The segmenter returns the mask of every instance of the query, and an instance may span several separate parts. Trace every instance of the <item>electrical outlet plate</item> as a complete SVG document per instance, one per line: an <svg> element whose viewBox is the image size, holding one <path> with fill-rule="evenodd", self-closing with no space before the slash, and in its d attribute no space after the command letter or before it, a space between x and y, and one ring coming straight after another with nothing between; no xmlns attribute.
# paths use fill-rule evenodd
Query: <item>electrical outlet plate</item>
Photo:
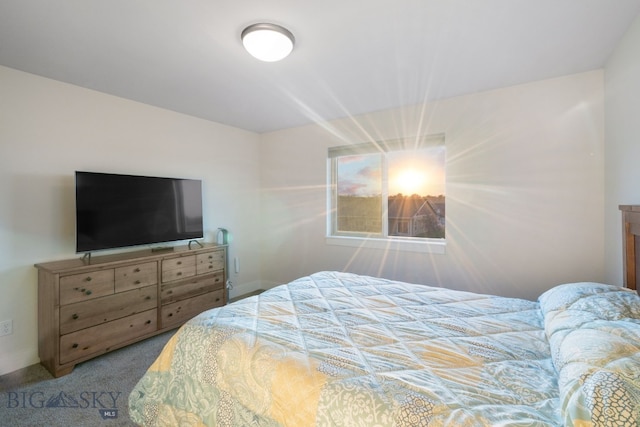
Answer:
<svg viewBox="0 0 640 427"><path fill-rule="evenodd" d="M12 334L12 320L7 320L0 322L0 336L3 336Z"/></svg>

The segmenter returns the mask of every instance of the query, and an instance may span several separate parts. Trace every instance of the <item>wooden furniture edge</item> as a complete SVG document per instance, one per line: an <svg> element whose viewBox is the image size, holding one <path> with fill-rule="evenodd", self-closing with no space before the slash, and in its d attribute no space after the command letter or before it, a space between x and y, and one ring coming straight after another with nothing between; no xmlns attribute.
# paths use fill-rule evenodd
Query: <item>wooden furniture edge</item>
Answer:
<svg viewBox="0 0 640 427"><path fill-rule="evenodd" d="M637 262L638 251L636 247L636 239L640 237L640 205L619 205L622 216L623 271L624 285L628 288L638 291L637 282L638 260Z"/></svg>
<svg viewBox="0 0 640 427"><path fill-rule="evenodd" d="M66 272L71 270L81 272L87 270L93 270L97 267L103 268L108 268L128 262L134 263L143 259L151 261L174 256L178 257L183 256L188 256L209 251L218 248L225 248L229 245L212 243L206 243L201 247L189 249L188 246L176 246L173 250L159 251L154 251L150 249L144 250L96 256L87 261L80 257L71 259L65 259L54 261L33 264L36 268L46 270L53 273L57 273Z"/></svg>

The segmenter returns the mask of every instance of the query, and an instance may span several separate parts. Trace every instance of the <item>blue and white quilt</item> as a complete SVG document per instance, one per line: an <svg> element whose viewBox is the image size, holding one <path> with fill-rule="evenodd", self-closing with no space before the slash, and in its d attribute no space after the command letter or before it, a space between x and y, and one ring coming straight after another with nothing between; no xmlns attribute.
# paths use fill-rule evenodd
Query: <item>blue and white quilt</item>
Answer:
<svg viewBox="0 0 640 427"><path fill-rule="evenodd" d="M178 331L130 395L130 415L137 424L148 426L493 426L581 426L638 425L640 404L640 299L636 293L623 288L591 283L561 285L541 295L539 302L462 292L346 273L320 272L224 307L206 311L188 322Z"/></svg>

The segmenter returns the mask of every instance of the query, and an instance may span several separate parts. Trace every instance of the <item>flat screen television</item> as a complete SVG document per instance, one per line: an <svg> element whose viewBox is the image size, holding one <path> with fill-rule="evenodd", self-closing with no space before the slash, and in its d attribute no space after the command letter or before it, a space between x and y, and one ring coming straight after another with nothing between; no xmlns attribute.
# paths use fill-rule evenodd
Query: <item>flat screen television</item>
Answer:
<svg viewBox="0 0 640 427"><path fill-rule="evenodd" d="M202 180L129 175L76 171L75 176L76 204L76 252L86 252L199 238L203 238Z"/></svg>

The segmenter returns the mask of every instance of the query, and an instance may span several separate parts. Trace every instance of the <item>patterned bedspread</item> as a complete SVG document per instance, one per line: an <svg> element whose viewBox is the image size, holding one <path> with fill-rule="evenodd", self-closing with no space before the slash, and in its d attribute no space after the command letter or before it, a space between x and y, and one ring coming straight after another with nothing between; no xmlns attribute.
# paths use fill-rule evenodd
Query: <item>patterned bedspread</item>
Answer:
<svg viewBox="0 0 640 427"><path fill-rule="evenodd" d="M636 294L618 287L592 284L564 285L547 292L536 302L443 289L345 273L320 272L218 309L204 312L181 327L129 396L130 415L137 424L148 426L452 426L489 426L636 425L640 404L640 300ZM622 423L599 424L614 419Z"/></svg>

